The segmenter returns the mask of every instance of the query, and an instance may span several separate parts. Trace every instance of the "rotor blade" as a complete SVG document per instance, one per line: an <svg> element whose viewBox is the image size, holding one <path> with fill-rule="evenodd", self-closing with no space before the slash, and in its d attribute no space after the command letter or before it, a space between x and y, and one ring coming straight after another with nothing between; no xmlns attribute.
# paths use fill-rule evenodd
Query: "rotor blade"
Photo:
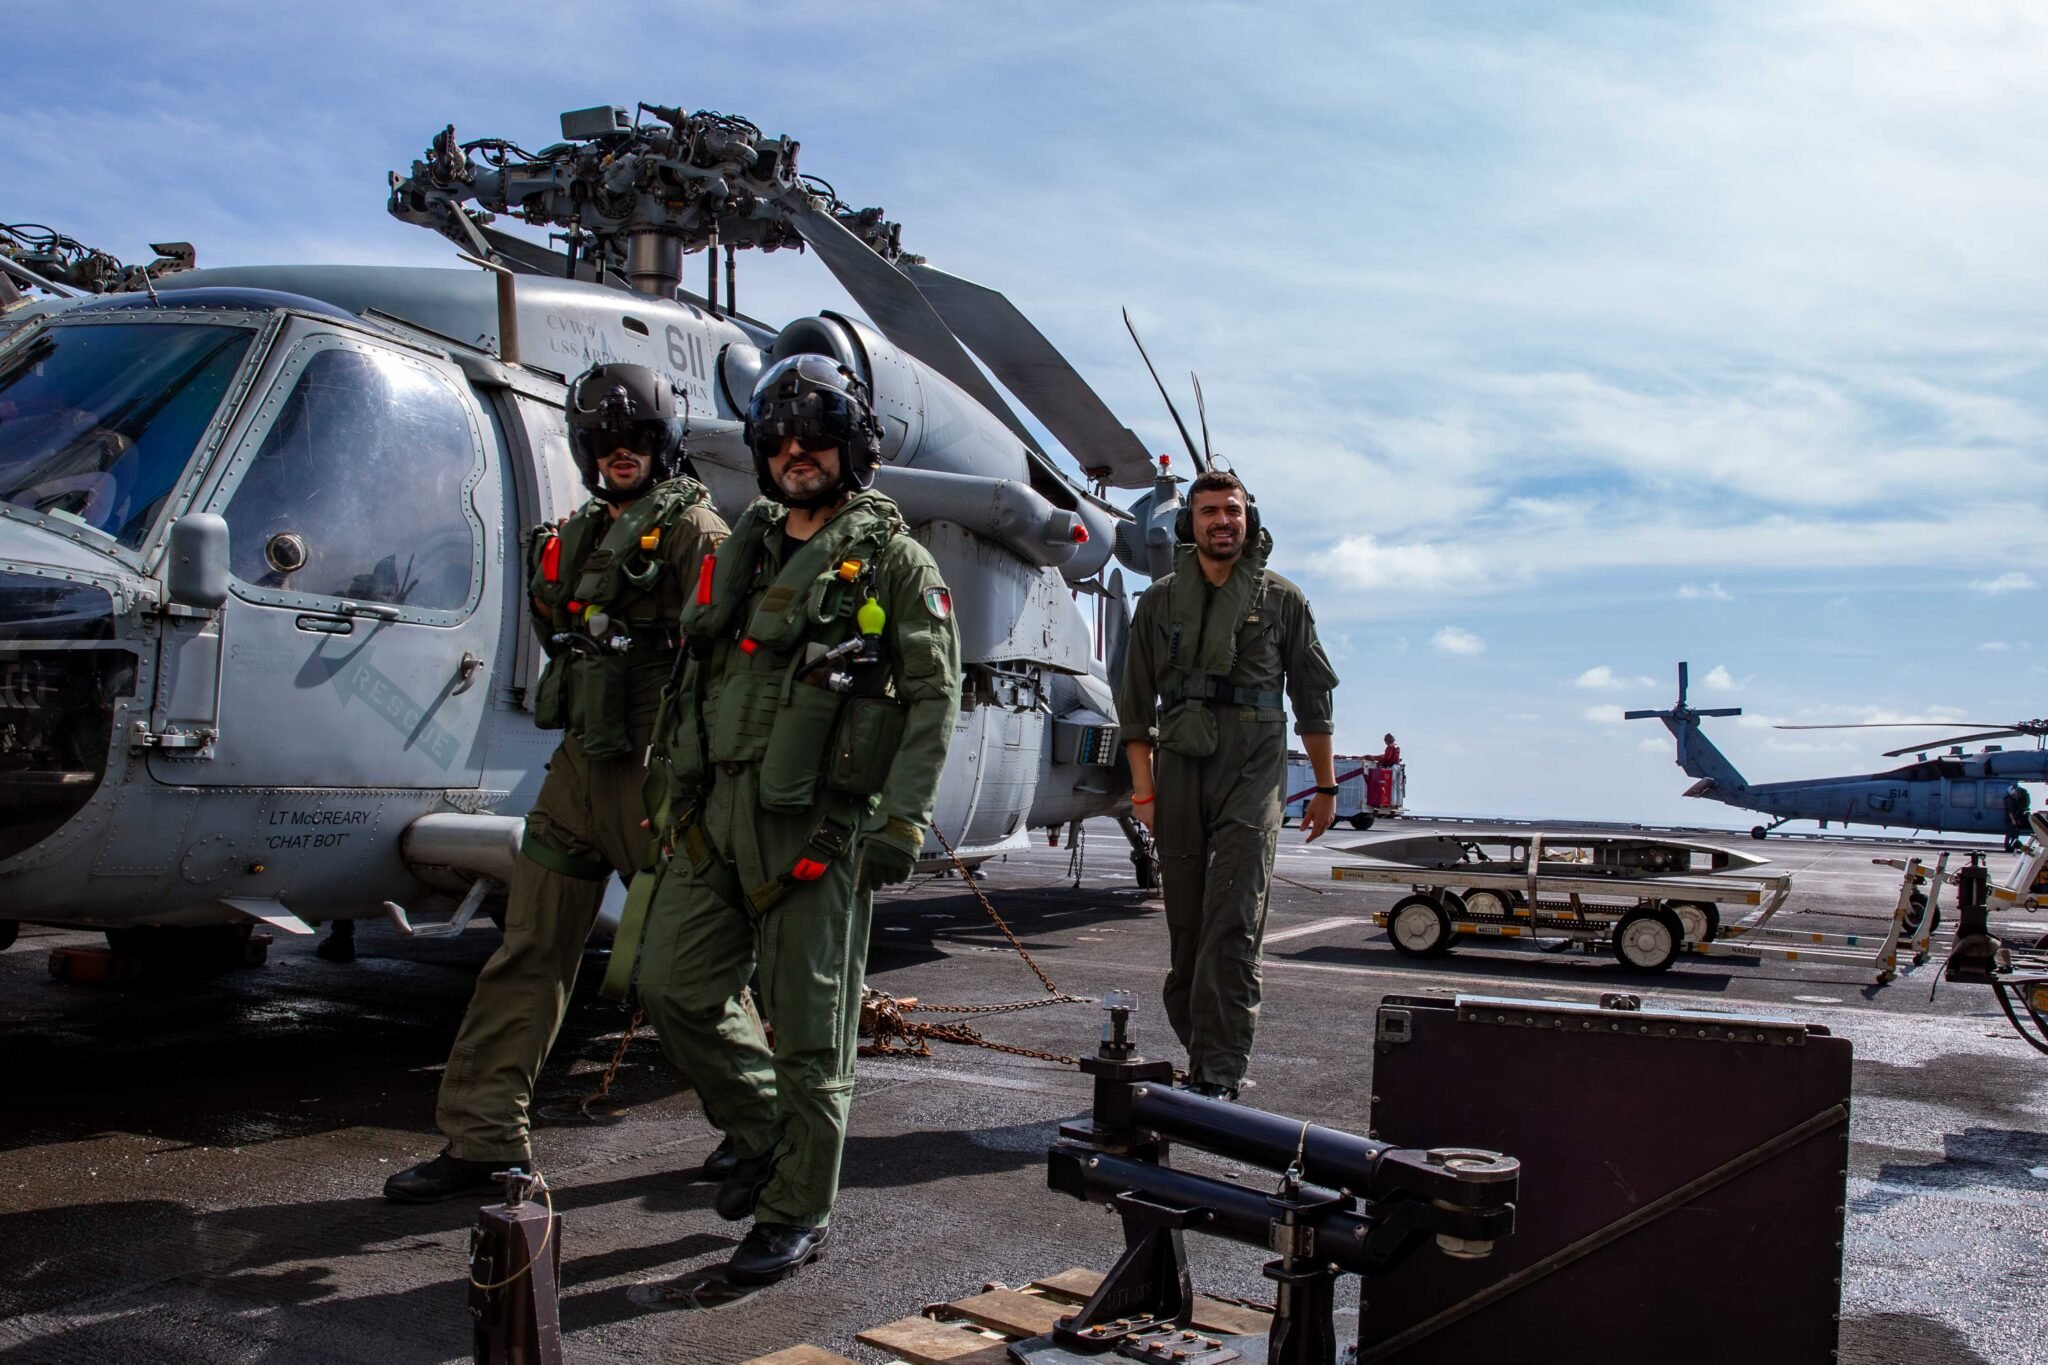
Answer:
<svg viewBox="0 0 2048 1365"><path fill-rule="evenodd" d="M1697 717L1712 717L1742 715L1742 707L1733 708L1717 708L1693 710L1692 714Z"/></svg>
<svg viewBox="0 0 2048 1365"><path fill-rule="evenodd" d="M2021 735L2026 731L2006 728L1938 738L1934 740L1893 751L1886 751L1885 756L1901 756L1905 754L1921 752L1938 745L1949 745L1960 744L1982 739L1990 739Z"/></svg>
<svg viewBox="0 0 2048 1365"><path fill-rule="evenodd" d="M1121 488L1149 487L1155 476L1152 460L1142 442L1119 420L1052 343L1002 293L921 263L898 264L953 334L962 340L1068 451L1090 476Z"/></svg>
<svg viewBox="0 0 2048 1365"><path fill-rule="evenodd" d="M1846 723L1792 725L1776 725L1772 728L1788 730L1829 730L1859 728L1952 728L1991 727L1998 724L1987 722L1928 722ZM2000 733L2029 733L2024 727L2008 726Z"/></svg>
<svg viewBox="0 0 2048 1365"><path fill-rule="evenodd" d="M1661 718L1669 713L1656 710L1632 710L1624 712L1624 719L1655 718Z"/></svg>
<svg viewBox="0 0 2048 1365"><path fill-rule="evenodd" d="M1689 679L1689 664L1685 661L1680 661L1678 665L1678 678L1679 682L1678 695L1678 703L1681 707L1685 705L1687 696Z"/></svg>
<svg viewBox="0 0 2048 1365"><path fill-rule="evenodd" d="M1158 375L1129 316L1127 307L1123 312L1124 322L1146 365L1182 437L1185 446L1198 473L1206 471L1208 466L1202 455L1198 453L1186 427Z"/></svg>
<svg viewBox="0 0 2048 1365"><path fill-rule="evenodd" d="M911 281L824 210L805 197L785 201L792 223L888 340L956 384L1005 423L1028 447L1043 455L1038 443L963 348L958 339Z"/></svg>
<svg viewBox="0 0 2048 1365"><path fill-rule="evenodd" d="M1205 460L1213 465L1214 459L1206 417L1205 401L1198 375L1192 370L1190 375L1197 404L1199 425L1202 435L1202 447Z"/></svg>

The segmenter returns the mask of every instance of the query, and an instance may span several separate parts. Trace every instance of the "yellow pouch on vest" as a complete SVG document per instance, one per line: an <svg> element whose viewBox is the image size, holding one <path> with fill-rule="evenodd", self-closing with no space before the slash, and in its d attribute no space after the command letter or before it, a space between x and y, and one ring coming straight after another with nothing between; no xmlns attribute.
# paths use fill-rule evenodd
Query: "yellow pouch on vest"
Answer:
<svg viewBox="0 0 2048 1365"><path fill-rule="evenodd" d="M1214 754L1218 746L1218 724L1214 713L1208 705L1198 701L1184 701L1160 717L1157 724L1159 748L1189 758L1205 758Z"/></svg>

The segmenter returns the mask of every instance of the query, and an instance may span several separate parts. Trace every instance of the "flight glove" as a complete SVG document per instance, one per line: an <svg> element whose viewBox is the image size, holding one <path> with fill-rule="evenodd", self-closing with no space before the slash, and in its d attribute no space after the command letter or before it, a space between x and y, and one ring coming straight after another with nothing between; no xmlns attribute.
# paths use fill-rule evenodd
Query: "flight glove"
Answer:
<svg viewBox="0 0 2048 1365"><path fill-rule="evenodd" d="M860 875L862 889L867 891L907 881L911 875L923 841L923 832L914 822L898 818L891 818L865 835L862 846Z"/></svg>

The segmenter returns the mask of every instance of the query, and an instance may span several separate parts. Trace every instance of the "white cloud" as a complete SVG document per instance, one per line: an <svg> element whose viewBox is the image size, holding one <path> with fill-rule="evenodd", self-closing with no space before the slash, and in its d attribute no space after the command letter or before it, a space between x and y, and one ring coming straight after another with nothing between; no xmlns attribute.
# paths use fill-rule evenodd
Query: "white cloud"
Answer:
<svg viewBox="0 0 2048 1365"><path fill-rule="evenodd" d="M1715 665L1701 680L1701 686L1708 690L1721 692L1734 691L1737 685L1725 665Z"/></svg>
<svg viewBox="0 0 2048 1365"><path fill-rule="evenodd" d="M1455 626L1447 625L1436 631L1431 640L1432 646L1441 652L1464 656L1473 656L1484 653L1487 647L1485 641L1475 634Z"/></svg>
<svg viewBox="0 0 2048 1365"><path fill-rule="evenodd" d="M1574 687L1591 690L1627 690L1654 687L1657 680L1641 675L1626 677L1618 675L1609 666L1601 665L1587 669L1574 680Z"/></svg>
<svg viewBox="0 0 2048 1365"><path fill-rule="evenodd" d="M1386 546L1369 534L1347 537L1312 560L1315 567L1348 587L1368 591L1384 589L1467 590L1490 587L1488 572L1473 553L1457 545L1420 542Z"/></svg>
<svg viewBox="0 0 2048 1365"><path fill-rule="evenodd" d="M1992 578L1971 580L1969 587L1974 591L1995 595L2033 589L2036 585L2034 579L2025 572L2010 571Z"/></svg>
<svg viewBox="0 0 2048 1365"><path fill-rule="evenodd" d="M1716 581L1702 587L1693 583L1684 583L1677 591L1677 596L1682 599L1728 601L1733 600L1733 596L1725 590L1720 582Z"/></svg>
<svg viewBox="0 0 2048 1365"><path fill-rule="evenodd" d="M2010 652L2013 647L2009 642L1993 640L1981 643L1977 648L1982 652L2003 653Z"/></svg>
<svg viewBox="0 0 2048 1365"><path fill-rule="evenodd" d="M1601 724L1618 723L1625 719L1624 708L1618 705L1604 704L1587 708L1583 713L1585 719Z"/></svg>

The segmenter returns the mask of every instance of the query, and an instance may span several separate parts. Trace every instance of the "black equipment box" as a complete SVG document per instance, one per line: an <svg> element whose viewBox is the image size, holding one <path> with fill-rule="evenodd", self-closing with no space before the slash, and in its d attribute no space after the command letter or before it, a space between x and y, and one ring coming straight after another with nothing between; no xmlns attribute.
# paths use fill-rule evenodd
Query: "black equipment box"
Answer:
<svg viewBox="0 0 2048 1365"><path fill-rule="evenodd" d="M1408 1365L1550 1365L1634 1361L1665 1365L1826 1365L1838 1344L1852 1047L1821 1028L1780 1018L1643 1007L1631 996L1607 996L1600 1006L1466 996L1453 999L1387 996L1377 1012L1369 1137L1407 1147L1466 1145L1512 1154L1522 1165L1515 1231L1482 1259L1411 1256L1366 1286L1357 1361Z"/></svg>

